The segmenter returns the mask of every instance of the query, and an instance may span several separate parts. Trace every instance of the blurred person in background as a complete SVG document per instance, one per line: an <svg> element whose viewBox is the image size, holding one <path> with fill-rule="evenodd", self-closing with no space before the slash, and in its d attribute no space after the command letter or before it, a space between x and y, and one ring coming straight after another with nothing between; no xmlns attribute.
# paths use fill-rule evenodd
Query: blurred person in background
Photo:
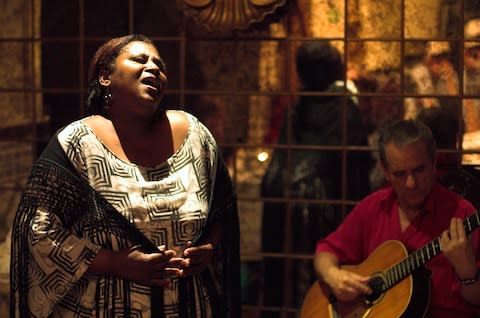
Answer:
<svg viewBox="0 0 480 318"><path fill-rule="evenodd" d="M480 18L468 20L464 28L464 70L463 74L464 84L463 116L465 124L465 133L463 137L463 149L466 150L480 151L480 41ZM480 155L475 153L470 154L464 154L462 163L474 166L480 165ZM476 173L480 175L480 173L477 169Z"/></svg>
<svg viewBox="0 0 480 318"><path fill-rule="evenodd" d="M277 144L315 145L341 146L344 141L346 145L367 146L367 130L363 123L358 101L354 96L356 89L351 81L346 83L342 80L345 75L345 69L340 52L327 41L309 41L303 43L296 52L296 68L302 87L302 94L293 108L291 122L291 137L287 112L283 117L283 122ZM342 152L325 150L291 150L291 165L287 150L279 148L274 150L271 160L262 181L262 198L282 198L322 200L329 199L342 200ZM333 230L337 225L341 217L341 206L325 204L293 204L291 215L286 211L290 208L286 202L264 202L262 226L262 238L263 252L272 253L285 253L285 243L289 244L295 253L308 253L318 239ZM368 173L370 158L368 152L351 151L346 154L347 181L345 199L357 200L369 192ZM265 257L264 262L264 305L269 306L285 306L284 275L287 261L281 258ZM310 262L301 260L292 260L292 270L290 275L295 287L289 292L295 304L299 305L314 275ZM284 230L288 225L292 230L292 242L286 242ZM271 313L272 317L278 317L278 313ZM346 123L346 132L343 131L343 123ZM309 92L322 95L308 95ZM266 312L262 317L270 317Z"/></svg>
<svg viewBox="0 0 480 318"><path fill-rule="evenodd" d="M455 69L452 59L450 45L448 41L431 41L426 43L425 63L429 71L432 80L433 88L431 94L438 95L458 95L459 89L459 83L457 71Z"/></svg>

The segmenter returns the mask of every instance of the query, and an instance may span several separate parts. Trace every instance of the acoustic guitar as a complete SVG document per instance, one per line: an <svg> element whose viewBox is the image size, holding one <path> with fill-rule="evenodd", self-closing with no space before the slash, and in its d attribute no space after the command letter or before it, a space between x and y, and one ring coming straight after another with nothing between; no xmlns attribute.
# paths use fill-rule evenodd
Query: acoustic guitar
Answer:
<svg viewBox="0 0 480 318"><path fill-rule="evenodd" d="M387 241L374 250L368 258L359 265L347 266L342 266L342 268L364 276L372 277L367 284L372 290L372 294L359 297L353 301L343 302L337 300L327 285L317 281L311 286L306 295L301 310L300 318L404 318L411 317L420 318L425 316L428 308L430 296L429 273L422 266L440 253L440 236L409 255L403 243L395 240ZM464 220L463 225L467 235L477 228L480 224L480 212L477 212Z"/></svg>

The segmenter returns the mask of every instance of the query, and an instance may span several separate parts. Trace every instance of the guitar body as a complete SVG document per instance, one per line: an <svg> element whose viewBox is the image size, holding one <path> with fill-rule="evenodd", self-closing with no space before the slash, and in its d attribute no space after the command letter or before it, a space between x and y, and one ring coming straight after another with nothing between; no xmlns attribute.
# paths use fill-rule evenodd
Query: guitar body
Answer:
<svg viewBox="0 0 480 318"><path fill-rule="evenodd" d="M301 318L385 318L412 317L419 318L424 317L429 301L429 278L427 274L419 270L413 274L407 277L374 299L367 301L365 297L361 297L350 302L337 302L328 287L324 283L316 282L308 291L301 309ZM353 266L342 266L342 268L364 276L377 276L382 277L383 272L408 257L408 252L402 243L398 241L387 241L380 246L361 264ZM421 281L414 285L414 281Z"/></svg>

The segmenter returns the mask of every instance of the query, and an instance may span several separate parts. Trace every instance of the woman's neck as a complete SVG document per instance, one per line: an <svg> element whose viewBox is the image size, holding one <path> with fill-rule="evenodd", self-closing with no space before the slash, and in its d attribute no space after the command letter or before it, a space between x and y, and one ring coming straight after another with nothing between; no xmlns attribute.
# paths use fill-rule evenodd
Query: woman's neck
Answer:
<svg viewBox="0 0 480 318"><path fill-rule="evenodd" d="M165 111L160 112L155 117L151 116L147 118L143 118L138 116L111 116L110 119L119 137L130 138L138 139L150 136L153 132L159 128L159 126L169 125L169 121Z"/></svg>

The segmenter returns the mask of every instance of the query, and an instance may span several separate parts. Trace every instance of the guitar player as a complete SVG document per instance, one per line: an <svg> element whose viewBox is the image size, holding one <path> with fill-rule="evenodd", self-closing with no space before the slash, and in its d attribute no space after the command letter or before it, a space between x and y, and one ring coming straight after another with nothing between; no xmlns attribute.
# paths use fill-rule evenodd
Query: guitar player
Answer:
<svg viewBox="0 0 480 318"><path fill-rule="evenodd" d="M436 145L430 129L418 120L399 120L384 128L379 139L379 149L382 169L389 186L376 191L359 202L338 229L317 243L314 264L321 285L327 286L323 292L330 303L327 313L332 317L343 317L334 311L343 304L351 304L360 299L367 299L373 292L372 277L386 268L377 269L375 264L395 251L384 251L376 253L377 248L392 247L397 245L384 244L392 240L401 242L400 246L406 248L407 255L420 249L431 241L433 250L437 241L439 254L422 264L429 274L430 288L417 294L408 291L395 294L393 303L401 302L404 295L409 303L412 301L407 298L427 293L427 306L412 316L417 317L440 318L467 318L480 317L480 231L472 231L468 236L463 220L469 217L479 223L478 213L474 219L475 210L471 203L438 183L436 179ZM366 306L360 317L373 317L375 302L382 303L383 296L377 296ZM401 314L377 313L376 317L401 317L412 311L400 309ZM424 254L429 259L430 250L425 248L413 263L422 263ZM362 270L354 270L354 264L363 264ZM371 271L364 269L371 266ZM392 307L385 304L384 308Z"/></svg>

